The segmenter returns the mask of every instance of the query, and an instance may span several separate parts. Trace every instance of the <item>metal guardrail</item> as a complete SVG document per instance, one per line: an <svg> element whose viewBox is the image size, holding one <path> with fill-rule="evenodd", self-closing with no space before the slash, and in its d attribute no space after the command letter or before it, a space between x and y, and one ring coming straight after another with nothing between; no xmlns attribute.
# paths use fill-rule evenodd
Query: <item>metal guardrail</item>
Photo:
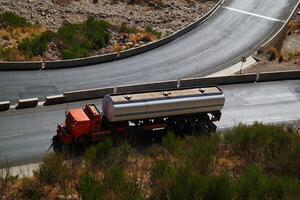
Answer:
<svg viewBox="0 0 300 200"><path fill-rule="evenodd" d="M45 102L42 104L45 106L53 105L72 102L86 100L101 98L108 94L128 93L135 92L152 91L156 90L173 89L187 87L202 87L208 85L222 85L239 84L260 82L275 81L289 80L300 79L300 70L293 70L289 71L267 72L259 73L243 74L226 76L214 77L188 78L189 79L174 80L159 82L119 86L115 88L114 87L102 88L97 88L84 90L72 91L66 92L63 94L52 96L47 96ZM37 98L33 98L25 101L25 107L23 100L19 100L18 109L34 107L38 105ZM10 101L6 101L4 102L0 102L0 111L4 111L9 109Z"/></svg>
<svg viewBox="0 0 300 200"><path fill-rule="evenodd" d="M149 51L173 41L183 35L197 27L199 25L203 23L213 15L221 6L226 0L220 0L210 11L200 18L194 22L168 36L161 39L157 41L149 43L145 45L139 47L126 50L119 53L114 53L102 55L83 58L53 61L37 62L6 62L0 63L0 71L11 71L24 70L53 69L59 69L76 67L80 67L108 62L125 58L143 53Z"/></svg>

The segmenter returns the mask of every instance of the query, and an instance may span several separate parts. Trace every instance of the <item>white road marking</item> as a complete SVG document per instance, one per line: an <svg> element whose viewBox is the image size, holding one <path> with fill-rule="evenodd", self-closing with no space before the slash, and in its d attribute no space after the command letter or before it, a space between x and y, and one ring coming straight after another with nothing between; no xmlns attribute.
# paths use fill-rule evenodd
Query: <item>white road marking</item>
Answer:
<svg viewBox="0 0 300 200"><path fill-rule="evenodd" d="M12 138L13 137L23 136L25 134L17 134L13 135L10 135L0 136L0 139Z"/></svg>
<svg viewBox="0 0 300 200"><path fill-rule="evenodd" d="M223 6L223 8L234 11L241 13L246 14L253 16L254 16L266 19L273 21L275 21L285 23L285 21L278 19L270 17L269 17L262 15L257 14L245 11L233 8L225 6Z"/></svg>

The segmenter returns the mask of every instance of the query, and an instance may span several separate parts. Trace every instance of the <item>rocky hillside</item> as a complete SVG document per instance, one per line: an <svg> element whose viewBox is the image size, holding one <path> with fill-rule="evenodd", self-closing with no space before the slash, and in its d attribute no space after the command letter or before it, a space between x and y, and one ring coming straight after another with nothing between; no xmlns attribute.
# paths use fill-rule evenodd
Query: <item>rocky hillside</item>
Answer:
<svg viewBox="0 0 300 200"><path fill-rule="evenodd" d="M194 21L206 13L216 4L216 0L198 0L194 1L186 0L155 0L151 1L147 0L53 0L46 0L42 1L36 0L0 0L0 14L6 12L11 12L23 17L30 23L38 26L37 30L29 29L30 33L35 32L41 33L44 30L58 31L60 27L66 24L74 24L83 23L88 17L92 16L99 20L104 20L116 26L120 26L133 28L135 33L142 33L147 32L147 29L159 34L159 37L163 37L175 31L180 29ZM25 37L19 34L22 39L13 34L19 31L10 30L7 32L6 27L1 26L0 29L0 44L2 49L11 48L15 51L13 54L19 56L5 56L11 59L22 60L52 60L63 59L58 49L53 43L49 43L47 51L38 56L32 57L24 56L19 52L17 46ZM123 36L122 32L109 29L111 39L104 48L98 49L94 49L87 55L95 55L127 49L145 43L143 42L136 44L129 40L120 42ZM22 29L22 33L32 36ZM151 41L158 38L156 33L156 37L152 37ZM131 37L128 32L125 38ZM0 60L4 60L4 56L0 56ZM10 38L15 38L12 40L7 40Z"/></svg>

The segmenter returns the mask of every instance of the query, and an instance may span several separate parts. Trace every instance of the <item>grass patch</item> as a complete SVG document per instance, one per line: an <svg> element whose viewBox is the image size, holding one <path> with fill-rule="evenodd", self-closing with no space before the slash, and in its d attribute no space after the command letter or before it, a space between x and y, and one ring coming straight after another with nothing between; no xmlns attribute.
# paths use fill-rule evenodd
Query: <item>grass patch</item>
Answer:
<svg viewBox="0 0 300 200"><path fill-rule="evenodd" d="M158 40L159 39L160 39L162 35L162 33L158 31L157 31L151 26L147 26L145 29L146 32L149 33L150 33L156 36Z"/></svg>

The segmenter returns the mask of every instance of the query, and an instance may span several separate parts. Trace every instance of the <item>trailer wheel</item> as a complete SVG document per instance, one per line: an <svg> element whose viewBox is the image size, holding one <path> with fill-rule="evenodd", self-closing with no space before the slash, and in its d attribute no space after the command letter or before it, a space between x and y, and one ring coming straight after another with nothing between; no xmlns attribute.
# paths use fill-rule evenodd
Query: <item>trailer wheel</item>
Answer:
<svg viewBox="0 0 300 200"><path fill-rule="evenodd" d="M129 141L132 146L137 146L141 144L141 141L142 137L141 139L142 132L142 128L138 126L137 127L133 127L129 129Z"/></svg>
<svg viewBox="0 0 300 200"><path fill-rule="evenodd" d="M56 135L52 138L53 150L55 153L61 153L63 151L61 142L60 141L58 136Z"/></svg>

